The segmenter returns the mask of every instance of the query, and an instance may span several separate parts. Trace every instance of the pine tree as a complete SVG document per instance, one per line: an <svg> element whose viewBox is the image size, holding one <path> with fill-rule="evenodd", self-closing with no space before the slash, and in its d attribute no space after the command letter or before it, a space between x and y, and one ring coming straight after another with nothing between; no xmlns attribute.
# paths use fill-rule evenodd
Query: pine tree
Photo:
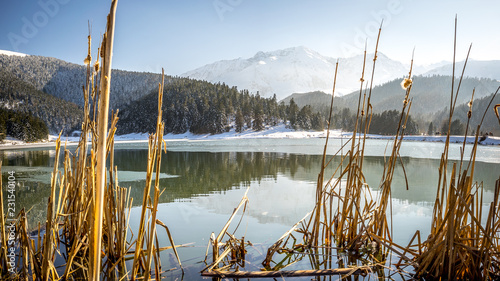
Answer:
<svg viewBox="0 0 500 281"><path fill-rule="evenodd" d="M296 128L297 116L299 109L293 98L292 98L289 103L288 109L288 113L287 115L290 122L290 127L295 129Z"/></svg>
<svg viewBox="0 0 500 281"><path fill-rule="evenodd" d="M465 132L465 125L458 119L456 119L452 121L450 129L450 135L463 135ZM445 134L448 132L448 122L447 120L443 122L443 124L441 130L442 133Z"/></svg>
<svg viewBox="0 0 500 281"><path fill-rule="evenodd" d="M323 123L321 114L318 112L314 114L311 119L311 125L313 130L320 131L324 130L324 125Z"/></svg>
<svg viewBox="0 0 500 281"><path fill-rule="evenodd" d="M431 136L434 135L434 129L433 122L429 122L431 123L429 124L427 134Z"/></svg>
<svg viewBox="0 0 500 281"><path fill-rule="evenodd" d="M263 122L264 122L262 114L262 107L261 103L257 103L254 109L254 117L253 124L252 128L256 131L260 131L264 129Z"/></svg>
<svg viewBox="0 0 500 281"><path fill-rule="evenodd" d="M297 115L297 126L305 130L309 130L312 128L311 119L312 112L311 107L310 105L307 105L303 107L302 108Z"/></svg>
<svg viewBox="0 0 500 281"><path fill-rule="evenodd" d="M245 124L242 112L240 111L242 110L238 110L237 115L236 113L235 124L235 131L239 133L241 133Z"/></svg>

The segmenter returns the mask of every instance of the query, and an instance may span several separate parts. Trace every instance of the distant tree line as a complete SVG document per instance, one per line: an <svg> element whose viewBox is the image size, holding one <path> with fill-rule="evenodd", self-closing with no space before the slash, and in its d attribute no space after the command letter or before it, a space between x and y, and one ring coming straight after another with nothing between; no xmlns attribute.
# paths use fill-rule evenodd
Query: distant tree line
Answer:
<svg viewBox="0 0 500 281"><path fill-rule="evenodd" d="M489 94L491 95L475 99L472 104L470 120L468 120L468 114L469 108L468 103L461 104L456 106L454 112L450 129L451 135L464 135L466 131L468 135L474 135L477 130L477 126L482 122L479 134L483 135L487 133L490 135L496 136L500 135L500 128L498 120L494 111L494 104L500 104L500 95ZM428 131L429 135L434 134L446 134L448 130L449 116L449 108L446 107L432 116L432 121L428 126Z"/></svg>
<svg viewBox="0 0 500 281"><path fill-rule="evenodd" d="M405 134L410 135L414 135L419 133L418 124L412 119L411 115L406 118L406 114L403 114L402 121L401 118L401 112L394 110L388 110L378 114L373 114L370 126L369 133L373 134L390 135L395 135L397 132L398 126L401 120L401 126L405 126L404 130ZM407 122L404 124L404 120Z"/></svg>
<svg viewBox="0 0 500 281"><path fill-rule="evenodd" d="M320 113L314 113L309 105L300 109L293 101L287 105L282 102L278 103L276 96L268 98L261 97L258 92L251 95L248 90L238 91L236 87L230 87L222 83L215 84L204 81L195 80L187 78L180 78L165 85L163 96L163 118L165 122L165 133L184 133L188 131L195 134L216 134L226 132L233 128L237 132L241 132L246 129L261 130L268 126L273 126L283 123L288 124L291 128L308 130L315 129L323 129L324 125ZM148 132L153 132L157 113L157 91L152 93L131 104L127 107L120 111L119 133Z"/></svg>
<svg viewBox="0 0 500 281"><path fill-rule="evenodd" d="M163 96L163 118L165 122L165 133L172 133L177 134L189 132L196 134L217 134L229 131L233 129L237 132L241 132L247 129L258 131L263 129L267 126L275 126L279 124L285 124L290 128L297 130L322 130L326 128L329 110L314 110L309 104L299 108L292 97L287 104L278 102L275 95L269 98L261 97L258 92L251 95L248 90L238 91L236 87L230 87L222 83L215 84L204 81L194 80L187 78L180 78L165 85ZM157 92L155 91L120 110L118 129L119 134L142 132L154 132L157 115ZM372 118L370 133L388 135L395 134L401 113L395 110L389 110L378 114L374 114ZM355 123L356 114L345 108L340 110L335 109L332 119L331 129L342 129L346 131L353 131ZM410 116L406 125L406 134L418 134L418 126Z"/></svg>
<svg viewBox="0 0 500 281"><path fill-rule="evenodd" d="M401 116L401 112L396 110L387 110L380 113L375 113L371 116L371 120L369 130L369 134L394 135L396 134ZM341 109L334 107L333 112L331 128L334 129L339 129L350 132L354 131L357 117L358 118L358 131L363 130L365 126L364 123L366 116L359 116L359 119L356 113L347 108L341 108ZM410 115L407 120L405 127L405 134L410 135L419 134L419 129L418 125ZM325 108L321 114L326 120L328 115L327 110ZM403 120L407 117L404 114Z"/></svg>
<svg viewBox="0 0 500 281"><path fill-rule="evenodd" d="M48 128L44 122L40 119L28 113L17 112L10 110L0 108L0 141L3 141L7 135L28 142L32 142L47 139L49 132Z"/></svg>

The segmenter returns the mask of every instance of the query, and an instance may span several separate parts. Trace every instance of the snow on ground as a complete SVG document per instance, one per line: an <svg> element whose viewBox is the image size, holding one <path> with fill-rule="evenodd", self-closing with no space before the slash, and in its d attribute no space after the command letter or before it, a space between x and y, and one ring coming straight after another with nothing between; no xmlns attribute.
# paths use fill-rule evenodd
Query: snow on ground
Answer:
<svg viewBox="0 0 500 281"><path fill-rule="evenodd" d="M181 134L167 134L163 137L166 141L171 140L180 140L184 139L189 140L209 140L232 139L244 139L267 138L274 138L278 139L287 138L315 138L326 137L326 131L298 131L288 128L284 125L281 125L273 127L268 127L261 131L256 131L249 129L239 133L235 132L234 129L228 132L213 135L211 134L195 134L188 132ZM135 133L115 137L116 142L124 141L147 140L149 134L141 134ZM336 136L340 138L341 134L340 130L332 130L329 136Z"/></svg>
<svg viewBox="0 0 500 281"><path fill-rule="evenodd" d="M445 142L447 137L439 135L440 136L417 135L410 135L408 136L404 136L404 140L411 141L417 141L438 142ZM500 145L500 137L488 136L485 140L481 141L479 139L479 144L486 145ZM464 139L464 136L450 136L450 143L463 143ZM372 139L392 139L393 136L369 135L368 134L367 138ZM466 143L471 144L475 142L475 136L467 136Z"/></svg>
<svg viewBox="0 0 500 281"><path fill-rule="evenodd" d="M268 127L261 131L254 131L250 129L244 131L240 133L235 132L234 129L228 132L213 135L207 134L197 135L189 132L182 134L168 134L164 136L164 141L175 140L210 140L233 139L246 139L269 138L277 139L292 138L296 139L311 138L325 138L327 134L327 130L321 131L298 131L288 128L284 125L272 127ZM14 149L18 147L28 148L29 147L35 147L54 146L57 135L50 135L48 141L44 141L35 143L26 143L22 141L8 137L3 143L0 143L0 149ZM115 143L143 142L147 142L149 134L145 133L128 134L115 136ZM447 136L439 136L413 135L411 136L405 136L403 140L412 141L445 142ZM484 140L479 143L485 145L500 145L500 137L489 136ZM353 133L343 132L339 130L330 130L330 138L350 137ZM76 145L79 139L76 135L69 137L61 137L61 142L70 145ZM370 134L366 136L369 139L393 139L393 136L374 135ZM462 136L450 136L450 143L463 143L464 137ZM467 136L466 143L474 143L474 136Z"/></svg>

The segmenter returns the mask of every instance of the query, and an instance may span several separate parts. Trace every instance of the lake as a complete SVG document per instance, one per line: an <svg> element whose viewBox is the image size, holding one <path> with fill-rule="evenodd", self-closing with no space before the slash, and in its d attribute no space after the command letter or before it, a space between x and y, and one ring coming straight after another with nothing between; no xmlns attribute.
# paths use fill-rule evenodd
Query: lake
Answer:
<svg viewBox="0 0 500 281"><path fill-rule="evenodd" d="M199 141L180 140L166 142L168 152L163 156L160 179L160 188L165 190L160 197L158 218L170 228L176 244L193 243L188 247L178 249L185 271L184 280L202 280L198 273L205 265L203 261L211 233L218 234L248 188L249 202L236 236L252 242L253 246L248 258L248 270L258 270L269 245L273 243L314 207L317 176L320 168L325 139L311 138L307 139L238 139ZM416 230L420 230L424 240L429 232L433 203L435 199L440 159L444 143L408 142L403 143L400 153L405 167L409 186L407 191L402 168L398 166L394 175L392 191L392 205L395 242L406 245ZM55 155L53 148L35 149L0 150L0 158L3 162L2 175L5 183L8 171L15 171L17 181L16 210L32 208L28 216L30 227L35 227L38 221L45 222L47 200L50 193L50 176ZM131 187L131 196L135 199L130 222L133 230L137 228L146 176L147 142L119 143L115 145L115 163L118 167L119 185L125 187ZM475 180L483 181L485 204L492 200L495 181L500 177L500 146L479 146L476 161ZM367 140L364 167L364 175L372 190L376 191L380 183L388 140ZM178 267L171 251L164 251L162 255L162 269ZM346 139L330 139L328 153L334 156ZM450 160L460 160L460 144L450 144ZM164 229L157 229L161 247L170 245ZM182 279L180 270L173 270L165 274L169 280ZM329 177L334 170L330 169L325 174ZM338 163L341 157L335 157L333 162ZM466 145L466 153L472 146ZM75 147L68 147L71 152Z"/></svg>

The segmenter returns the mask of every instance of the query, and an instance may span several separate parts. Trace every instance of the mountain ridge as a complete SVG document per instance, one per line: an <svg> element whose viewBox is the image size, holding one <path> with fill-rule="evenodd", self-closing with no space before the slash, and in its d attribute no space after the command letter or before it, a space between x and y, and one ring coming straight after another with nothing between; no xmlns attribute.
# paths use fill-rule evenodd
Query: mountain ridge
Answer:
<svg viewBox="0 0 500 281"><path fill-rule="evenodd" d="M222 82L232 86L247 89L252 92L258 92L263 96L269 97L276 93L278 99L282 99L292 93L318 91L328 92L332 90L335 65L339 61L339 67L336 90L338 94L347 94L359 87L359 80L361 76L363 61L363 55L346 58L334 58L323 55L304 46L300 46L266 52L259 51L253 56L247 59L241 58L217 61L187 72L181 75L192 78L208 81L213 83ZM376 84L382 83L404 75L410 70L400 62L392 60L380 52L378 55L375 79ZM365 79L371 75L371 67L365 67ZM368 65L374 55L368 55L366 60Z"/></svg>
<svg viewBox="0 0 500 281"><path fill-rule="evenodd" d="M343 96L359 89L364 56L358 55L347 58L336 58L325 56L304 46L299 46L265 52L260 51L251 57L217 61L186 72L180 75L215 83L223 83L243 89L247 89L251 92L259 94L267 98L275 94L281 100L293 93L304 93L318 91L331 93L333 84L333 78L335 71L335 64L339 62L335 96ZM409 69L409 64L394 60L378 51L374 80L374 86L380 85L397 78L401 78L408 75ZM465 74L465 77L487 78L500 80L500 60L487 61L469 60ZM431 76L436 75L452 75L451 62L442 61L426 65L413 64L413 75ZM365 83L370 80L373 63L373 53L366 55L364 79ZM463 67L464 61L456 63L456 77Z"/></svg>

